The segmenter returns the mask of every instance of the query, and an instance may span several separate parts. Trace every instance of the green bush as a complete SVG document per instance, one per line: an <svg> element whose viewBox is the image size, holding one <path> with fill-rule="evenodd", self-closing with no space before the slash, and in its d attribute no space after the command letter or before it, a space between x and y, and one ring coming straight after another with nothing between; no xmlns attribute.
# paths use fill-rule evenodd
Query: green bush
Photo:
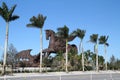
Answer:
<svg viewBox="0 0 120 80"><path fill-rule="evenodd" d="M88 71L93 70L92 66L85 66L85 70Z"/></svg>

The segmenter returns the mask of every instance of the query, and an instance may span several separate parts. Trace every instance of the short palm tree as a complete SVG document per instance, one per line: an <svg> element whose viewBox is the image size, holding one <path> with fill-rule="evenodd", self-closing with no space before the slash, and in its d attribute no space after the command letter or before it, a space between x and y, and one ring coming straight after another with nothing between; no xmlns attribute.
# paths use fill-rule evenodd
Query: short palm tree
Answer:
<svg viewBox="0 0 120 80"><path fill-rule="evenodd" d="M90 62L91 58L91 54L90 50L88 50L84 52L85 65L87 66Z"/></svg>
<svg viewBox="0 0 120 80"><path fill-rule="evenodd" d="M61 27L57 29L57 31L58 29L57 36L66 40L66 66L65 64L66 68L65 70L66 70L67 73L68 71L68 43L69 33L69 29L65 24L64 27Z"/></svg>
<svg viewBox="0 0 120 80"><path fill-rule="evenodd" d="M57 62L57 64L56 62L58 69L60 70L58 71L63 70L64 70L64 65L65 61L64 58L63 51L59 51L56 56L55 58ZM60 67L58 67L58 66L59 66Z"/></svg>
<svg viewBox="0 0 120 80"><path fill-rule="evenodd" d="M34 17L30 18L30 22L32 23L28 24L27 23L27 27L33 27L40 28L40 72L42 72L42 51L43 45L42 34L42 30L44 23L46 19L46 15L45 17L41 14L40 13L37 17L33 16Z"/></svg>
<svg viewBox="0 0 120 80"><path fill-rule="evenodd" d="M104 46L105 59L105 66L107 71L107 61L106 56L107 58L107 52L106 47L110 45L107 43L107 41L109 37L110 36L100 36L99 40L99 44L103 44Z"/></svg>
<svg viewBox="0 0 120 80"><path fill-rule="evenodd" d="M98 71L98 41L97 43L98 39L98 34L92 34L90 37L90 42L94 43L95 44L94 47L94 51L96 55L96 71Z"/></svg>
<svg viewBox="0 0 120 80"><path fill-rule="evenodd" d="M82 53L82 69L84 72L84 54L83 43L83 39L85 35L86 31L85 30L78 29L72 33L76 35L77 35L78 38L80 38L80 42L79 49L80 53Z"/></svg>
<svg viewBox="0 0 120 80"><path fill-rule="evenodd" d="M9 29L9 22L12 21L13 21L19 18L19 16L15 15L13 15L13 13L16 7L16 5L15 5L10 9L8 9L8 5L7 7L6 3L3 2L2 5L2 7L0 7L0 16L5 20L6 24L6 35L5 42L4 51L4 55L3 68L3 72L1 73L5 74L6 58L7 56L8 45L8 41Z"/></svg>
<svg viewBox="0 0 120 80"><path fill-rule="evenodd" d="M99 55L98 57L99 65L101 68L104 66L104 61L105 61L104 57Z"/></svg>

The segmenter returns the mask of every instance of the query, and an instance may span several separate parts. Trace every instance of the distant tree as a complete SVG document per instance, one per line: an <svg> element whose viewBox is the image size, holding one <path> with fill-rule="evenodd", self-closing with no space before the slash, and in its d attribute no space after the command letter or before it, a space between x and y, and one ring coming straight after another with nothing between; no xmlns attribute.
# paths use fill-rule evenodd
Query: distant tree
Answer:
<svg viewBox="0 0 120 80"><path fill-rule="evenodd" d="M92 59L91 57L92 53L90 50L88 50L84 52L85 64L85 65L89 64Z"/></svg>
<svg viewBox="0 0 120 80"><path fill-rule="evenodd" d="M113 54L110 58L110 66L109 64L110 69L113 69L114 71L115 67L116 59L114 55Z"/></svg>
<svg viewBox="0 0 120 80"><path fill-rule="evenodd" d="M110 58L109 62L107 63L108 65L108 69L113 70L120 70L120 59L114 57L116 56L112 55Z"/></svg>
<svg viewBox="0 0 120 80"><path fill-rule="evenodd" d="M54 68L57 68L60 72L62 70L63 72L64 68L65 61L64 58L63 51L59 51L53 59L52 68L56 69Z"/></svg>
<svg viewBox="0 0 120 80"><path fill-rule="evenodd" d="M8 51L7 59L7 63L8 65L12 65L13 67L14 68L17 61L16 54L17 54L17 50L16 49L13 45L14 44L10 44Z"/></svg>
<svg viewBox="0 0 120 80"><path fill-rule="evenodd" d="M120 70L120 59L117 59L115 65L117 70Z"/></svg>
<svg viewBox="0 0 120 80"><path fill-rule="evenodd" d="M110 46L109 45L107 42L107 41L109 37L110 36L100 36L99 40L99 44L103 44L104 46L105 59L106 60L105 63L106 71L107 69L107 52L106 47Z"/></svg>
<svg viewBox="0 0 120 80"><path fill-rule="evenodd" d="M6 67L5 69L6 64L7 52L8 46L8 42L9 28L9 22L12 21L13 21L19 18L19 16L15 15L13 15L13 13L16 7L16 5L15 5L9 10L7 5L5 5L7 4L3 2L2 5L2 7L0 7L0 16L5 20L6 24L6 35L5 42L4 55L3 66L3 70L2 74L5 74L5 71Z"/></svg>
<svg viewBox="0 0 120 80"><path fill-rule="evenodd" d="M104 61L105 61L104 57L99 55L98 58L99 64L99 68L102 70L104 67Z"/></svg>
<svg viewBox="0 0 120 80"><path fill-rule="evenodd" d="M96 62L96 54L94 53L93 52L91 56L92 60L92 64L95 68Z"/></svg>
<svg viewBox="0 0 120 80"><path fill-rule="evenodd" d="M78 66L78 70L82 70L82 61L81 63L82 58L82 54L79 54L77 57L78 61L77 68Z"/></svg>
<svg viewBox="0 0 120 80"><path fill-rule="evenodd" d="M84 52L85 64L85 69L87 70L91 70L95 68L96 56L96 54L95 54L89 50L88 50Z"/></svg>
<svg viewBox="0 0 120 80"><path fill-rule="evenodd" d="M74 71L80 69L78 67L79 63L78 59L79 59L78 55L75 50L76 49L71 49L69 53L68 54L69 66L69 70L73 70Z"/></svg>
<svg viewBox="0 0 120 80"><path fill-rule="evenodd" d="M30 18L30 22L32 23L27 24L27 27L31 27L40 28L40 72L42 72L42 51L43 46L43 42L42 38L43 40L42 35L42 29L44 25L45 19L46 21L46 16L44 16L41 14L40 13L37 17L33 16L34 17Z"/></svg>

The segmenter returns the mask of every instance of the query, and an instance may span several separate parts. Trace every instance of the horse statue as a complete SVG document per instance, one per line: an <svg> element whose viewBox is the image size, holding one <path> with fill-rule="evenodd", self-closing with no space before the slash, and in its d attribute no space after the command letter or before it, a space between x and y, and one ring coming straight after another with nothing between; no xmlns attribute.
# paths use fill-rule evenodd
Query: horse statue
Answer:
<svg viewBox="0 0 120 80"><path fill-rule="evenodd" d="M46 40L49 40L49 43L48 48L43 50L42 52L44 53L43 56L43 57L47 57L52 53L56 53L57 55L57 53L62 51L64 54L66 51L66 40L61 38L57 37L54 31L52 30L45 30L46 34ZM68 52L71 52L69 51L74 50L75 53L78 53L77 46L73 44L72 45L68 44ZM68 42L73 41L71 40L75 39L76 36L70 36L68 40ZM38 62L40 59L40 52L36 57L35 62Z"/></svg>
<svg viewBox="0 0 120 80"><path fill-rule="evenodd" d="M49 44L48 48L43 50L43 54L44 52L46 55L46 52L48 57L51 53L56 53L60 51L63 51L64 54L66 50L66 40L65 39L61 39L56 36L54 31L52 30L45 30L46 32L46 40L49 40ZM76 45L73 44L73 45L68 44L68 52L72 49L74 49L76 52L77 54L77 49ZM71 36L68 40L68 42L73 40L76 36Z"/></svg>

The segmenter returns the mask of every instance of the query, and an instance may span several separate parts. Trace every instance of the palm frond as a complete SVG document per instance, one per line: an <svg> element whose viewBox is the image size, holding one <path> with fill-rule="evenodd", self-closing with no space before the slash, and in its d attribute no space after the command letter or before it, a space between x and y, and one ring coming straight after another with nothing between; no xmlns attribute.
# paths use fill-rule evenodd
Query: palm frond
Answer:
<svg viewBox="0 0 120 80"><path fill-rule="evenodd" d="M85 30L77 29L77 36L81 39L83 39L85 35L86 31Z"/></svg>
<svg viewBox="0 0 120 80"><path fill-rule="evenodd" d="M77 32L75 31L74 31L69 35L72 36L77 36Z"/></svg>
<svg viewBox="0 0 120 80"><path fill-rule="evenodd" d="M59 37L66 38L70 37L69 36L69 29L65 24L64 27L61 27L57 29L59 31L57 33Z"/></svg>
<svg viewBox="0 0 120 80"><path fill-rule="evenodd" d="M34 24L27 24L27 27L34 27Z"/></svg>
<svg viewBox="0 0 120 80"><path fill-rule="evenodd" d="M95 43L97 43L98 35L99 34L92 34L90 37L90 42Z"/></svg>
<svg viewBox="0 0 120 80"><path fill-rule="evenodd" d="M46 19L46 15L45 18L43 15L39 14L36 18L34 15L31 19L30 17L30 22L32 23L28 24L27 23L27 27L31 27L42 28Z"/></svg>
<svg viewBox="0 0 120 80"><path fill-rule="evenodd" d="M106 43L109 37L108 35L106 38Z"/></svg>
<svg viewBox="0 0 120 80"><path fill-rule="evenodd" d="M12 17L12 14L14 11L17 5L14 5L9 11L8 13L10 17L11 15Z"/></svg>
<svg viewBox="0 0 120 80"><path fill-rule="evenodd" d="M13 21L19 18L20 17L16 15L12 15L14 16L10 17L9 21Z"/></svg>
<svg viewBox="0 0 120 80"><path fill-rule="evenodd" d="M105 36L100 36L99 40L99 44L104 44L105 42Z"/></svg>
<svg viewBox="0 0 120 80"><path fill-rule="evenodd" d="M12 16L13 13L16 7L16 5L15 5L9 10L7 5L3 2L2 7L0 7L0 16L7 22L14 20L19 18L19 16L15 15Z"/></svg>
<svg viewBox="0 0 120 80"><path fill-rule="evenodd" d="M107 43L104 44L107 46L109 46L109 44Z"/></svg>
<svg viewBox="0 0 120 80"><path fill-rule="evenodd" d="M2 5L2 9L7 13L8 12L8 8L5 2L3 2Z"/></svg>
<svg viewBox="0 0 120 80"><path fill-rule="evenodd" d="M4 13L2 13L2 8L0 6L0 15Z"/></svg>
<svg viewBox="0 0 120 80"><path fill-rule="evenodd" d="M104 44L108 46L110 45L108 44L107 41L109 37L110 36L100 36L99 40L99 44Z"/></svg>

